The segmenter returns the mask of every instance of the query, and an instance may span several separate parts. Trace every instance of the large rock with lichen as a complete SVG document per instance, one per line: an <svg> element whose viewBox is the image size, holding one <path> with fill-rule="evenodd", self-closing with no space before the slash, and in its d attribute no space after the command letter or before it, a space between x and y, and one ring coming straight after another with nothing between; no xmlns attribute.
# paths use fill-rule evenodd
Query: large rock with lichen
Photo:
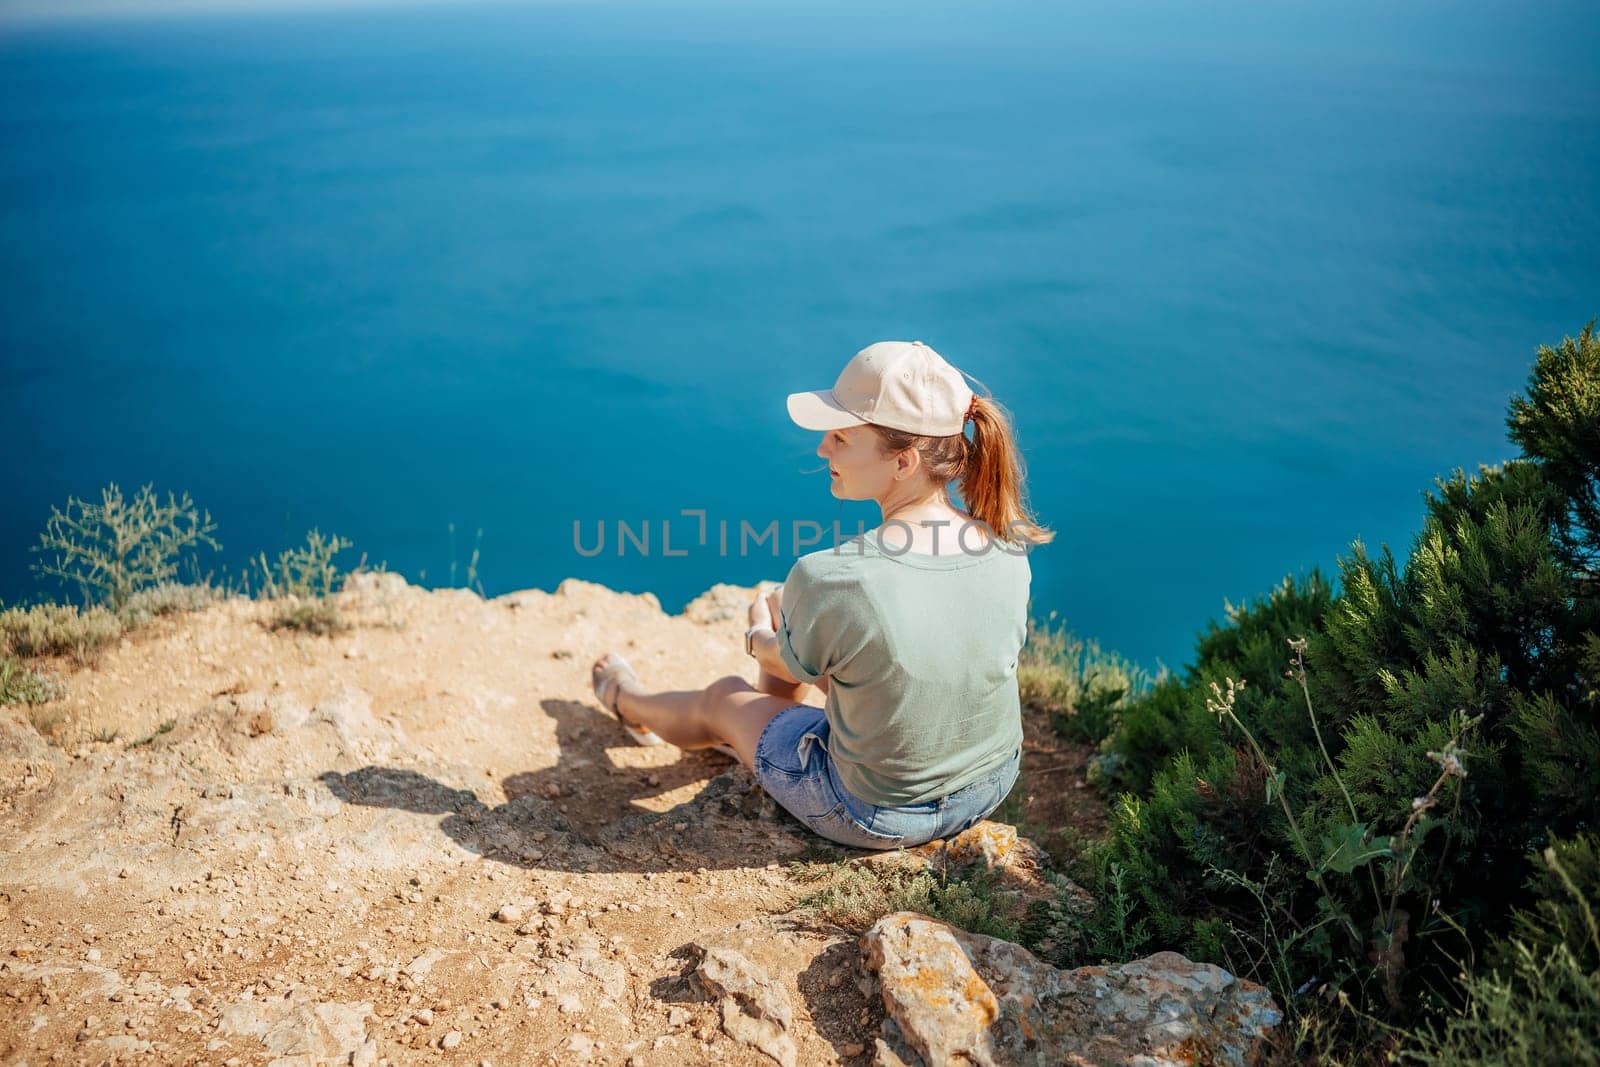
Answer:
<svg viewBox="0 0 1600 1067"><path fill-rule="evenodd" d="M1163 952L1119 966L1059 970L1015 944L964 931L915 913L901 912L882 917L862 938L864 963L876 975L888 1021L894 1024L878 1042L878 1065L970 1063L984 1065L1137 1064L1141 1067L1200 1063L1242 1065L1251 1061L1263 1036L1283 1018L1266 989L1211 965L1195 963L1176 953Z"/></svg>

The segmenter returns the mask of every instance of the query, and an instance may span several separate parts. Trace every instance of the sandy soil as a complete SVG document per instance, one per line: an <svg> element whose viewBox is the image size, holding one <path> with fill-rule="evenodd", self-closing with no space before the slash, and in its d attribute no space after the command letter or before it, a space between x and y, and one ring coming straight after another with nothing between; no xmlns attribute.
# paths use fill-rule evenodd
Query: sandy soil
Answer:
<svg viewBox="0 0 1600 1067"><path fill-rule="evenodd" d="M388 575L340 595L355 628L330 639L265 627L270 606L238 599L156 622L69 676L54 744L44 744L15 708L0 713L0 1060L8 1062L329 1063L772 1063L721 1032L715 1006L691 978L696 942L741 920L787 912L812 890L788 861L833 853L777 808L726 755L634 746L592 697L588 664L606 647L624 650L647 686L694 689L723 674L754 675L740 644L749 589L715 586L679 616L666 616L652 595L625 595L582 581L485 600L467 591L422 591ZM867 1062L881 1014L835 951L837 932L817 931L815 964L787 978L800 1063ZM1053 743L1033 725L1025 765L1050 773L1036 785L1027 777L1009 804L1026 819L1095 827L1102 806L1081 789L1082 756Z"/></svg>

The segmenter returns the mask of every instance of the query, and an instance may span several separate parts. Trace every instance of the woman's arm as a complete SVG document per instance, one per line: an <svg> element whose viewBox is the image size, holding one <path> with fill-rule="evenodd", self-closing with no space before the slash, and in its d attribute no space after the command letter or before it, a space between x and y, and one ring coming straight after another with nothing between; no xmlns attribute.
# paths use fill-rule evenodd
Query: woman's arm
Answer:
<svg viewBox="0 0 1600 1067"><path fill-rule="evenodd" d="M792 684L800 684L799 680L794 677L784 662L778 649L778 637L771 628L756 632L752 639L751 646L758 664L763 671L782 681Z"/></svg>
<svg viewBox="0 0 1600 1067"><path fill-rule="evenodd" d="M749 614L753 626L765 626L765 631L756 633L752 639L751 648L761 670L782 682L794 685L814 684L826 697L830 680L825 675L807 684L794 678L778 651L776 632L781 623L781 598L783 586L779 584L752 603Z"/></svg>
<svg viewBox="0 0 1600 1067"><path fill-rule="evenodd" d="M821 676L812 682L804 683L794 678L778 651L778 639L776 633L770 630L755 633L752 639L751 646L758 664L762 670L783 682L798 685L813 685L826 696L828 692L830 680L827 676Z"/></svg>

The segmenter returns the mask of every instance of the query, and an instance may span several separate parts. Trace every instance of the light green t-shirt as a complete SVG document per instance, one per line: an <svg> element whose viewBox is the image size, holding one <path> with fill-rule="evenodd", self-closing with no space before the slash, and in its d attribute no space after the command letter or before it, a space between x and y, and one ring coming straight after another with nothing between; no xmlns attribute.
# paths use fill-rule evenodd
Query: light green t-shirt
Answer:
<svg viewBox="0 0 1600 1067"><path fill-rule="evenodd" d="M999 767L1023 741L1016 664L1026 638L1031 568L1022 547L994 542L984 554L894 554L896 541L886 547L874 529L797 560L783 584L778 644L782 658L796 679L810 682L827 675L831 682L824 710L830 726L829 750L841 781L858 799L885 807L918 803L951 793Z"/></svg>

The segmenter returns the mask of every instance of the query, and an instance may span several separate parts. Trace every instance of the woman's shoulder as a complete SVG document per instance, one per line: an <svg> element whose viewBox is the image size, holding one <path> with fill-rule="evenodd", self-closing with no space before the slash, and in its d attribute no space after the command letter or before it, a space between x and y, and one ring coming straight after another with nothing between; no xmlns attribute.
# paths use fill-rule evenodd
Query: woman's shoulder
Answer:
<svg viewBox="0 0 1600 1067"><path fill-rule="evenodd" d="M821 580L835 579L847 576L855 577L859 575L859 561L864 555L857 543L860 538L850 538L833 546L803 555L797 558L791 568L790 578Z"/></svg>

